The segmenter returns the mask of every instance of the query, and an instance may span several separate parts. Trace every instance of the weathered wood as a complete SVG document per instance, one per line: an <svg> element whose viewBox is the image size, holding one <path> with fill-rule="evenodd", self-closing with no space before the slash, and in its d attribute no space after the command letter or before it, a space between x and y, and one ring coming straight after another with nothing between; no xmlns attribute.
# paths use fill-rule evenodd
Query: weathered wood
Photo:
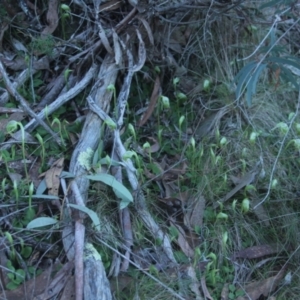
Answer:
<svg viewBox="0 0 300 300"><path fill-rule="evenodd" d="M84 268L85 268L84 277L84 300L90 300L95 299L108 300L112 299L111 291L109 282L106 276L105 270L101 260L101 257L98 252L93 246L92 244L87 243L85 247Z"/></svg>

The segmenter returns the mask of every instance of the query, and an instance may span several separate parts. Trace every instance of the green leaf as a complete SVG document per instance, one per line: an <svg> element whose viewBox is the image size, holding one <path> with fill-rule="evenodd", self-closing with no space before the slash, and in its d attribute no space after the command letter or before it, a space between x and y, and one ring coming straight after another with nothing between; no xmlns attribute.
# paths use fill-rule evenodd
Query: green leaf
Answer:
<svg viewBox="0 0 300 300"><path fill-rule="evenodd" d="M15 269L11 261L12 260L8 260L6 264L8 269L14 272L15 270Z"/></svg>
<svg viewBox="0 0 300 300"><path fill-rule="evenodd" d="M261 9L261 10L268 7L274 7L281 3L282 2L284 1L282 0L275 0L268 2L260 6L259 9Z"/></svg>
<svg viewBox="0 0 300 300"><path fill-rule="evenodd" d="M266 58L266 60L264 61L277 63L281 65L286 65L284 64L290 65L298 69L300 69L300 60L295 57L294 59L289 59L278 57L271 56L271 57Z"/></svg>
<svg viewBox="0 0 300 300"><path fill-rule="evenodd" d="M16 274L16 280L21 283L25 280L25 271L23 269L19 269L17 270L15 276Z"/></svg>
<svg viewBox="0 0 300 300"><path fill-rule="evenodd" d="M87 214L91 219L94 225L99 232L100 230L100 221L98 215L92 210L84 206L79 205L70 203L69 206L73 208L77 209Z"/></svg>
<svg viewBox="0 0 300 300"><path fill-rule="evenodd" d="M26 210L25 215L25 219L28 223L29 222L34 219L35 215L36 215L36 213L34 209L35 208L30 207Z"/></svg>
<svg viewBox="0 0 300 300"><path fill-rule="evenodd" d="M230 284L229 287L229 291L234 292L236 289L234 285L232 284Z"/></svg>
<svg viewBox="0 0 300 300"><path fill-rule="evenodd" d="M47 226L56 224L59 222L56 219L48 217L40 217L38 218L37 218L28 223L26 227L28 229L32 229Z"/></svg>
<svg viewBox="0 0 300 300"><path fill-rule="evenodd" d="M40 183L38 187L37 188L36 193L37 195L41 195L46 191L47 187L45 179L43 179Z"/></svg>
<svg viewBox="0 0 300 300"><path fill-rule="evenodd" d="M131 194L127 188L122 184L115 179L116 178L111 175L107 174L99 174L95 175L87 175L86 178L92 180L96 181L100 181L112 187L117 197L121 198L124 201L129 202L133 202L133 198Z"/></svg>
<svg viewBox="0 0 300 300"><path fill-rule="evenodd" d="M252 71L255 69L257 62L252 62L245 66L244 66L236 76L234 80L237 82L236 95L237 100L241 95L243 91L244 85L249 79L252 74Z"/></svg>
<svg viewBox="0 0 300 300"><path fill-rule="evenodd" d="M280 77L284 79L287 82L291 82L297 90L298 88L299 90L299 85L296 79L295 80L295 75L288 69L282 66L281 65L281 70Z"/></svg>
<svg viewBox="0 0 300 300"><path fill-rule="evenodd" d="M62 171L60 175L60 178L75 178L74 174L71 173L66 171Z"/></svg>
<svg viewBox="0 0 300 300"><path fill-rule="evenodd" d="M267 66L267 64L262 64L258 66L255 72L251 78L250 79L247 87L246 100L248 105L251 106L252 95L255 94L256 90L257 83L258 79L259 76L262 72Z"/></svg>
<svg viewBox="0 0 300 300"><path fill-rule="evenodd" d="M127 207L131 202L123 200L120 202L120 210L121 210Z"/></svg>
<svg viewBox="0 0 300 300"><path fill-rule="evenodd" d="M29 258L32 252L32 247L28 246L26 246L22 249L21 253L22 257L26 259Z"/></svg>
<svg viewBox="0 0 300 300"><path fill-rule="evenodd" d="M179 234L177 228L173 226L171 226L170 228L169 226L169 230L171 241L172 241L178 238Z"/></svg>
<svg viewBox="0 0 300 300"><path fill-rule="evenodd" d="M237 290L235 293L235 295L236 297L243 296L245 295L245 291L241 290Z"/></svg>
<svg viewBox="0 0 300 300"><path fill-rule="evenodd" d="M6 289L11 290L12 290L16 289L19 285L13 282L9 282L6 286Z"/></svg>
<svg viewBox="0 0 300 300"><path fill-rule="evenodd" d="M7 277L11 280L14 280L15 278L15 277L14 273L7 273Z"/></svg>
<svg viewBox="0 0 300 300"><path fill-rule="evenodd" d="M59 200L59 197L57 196L51 195L37 194L39 195L35 194L37 195L32 195L32 198L36 199L37 198L48 200Z"/></svg>

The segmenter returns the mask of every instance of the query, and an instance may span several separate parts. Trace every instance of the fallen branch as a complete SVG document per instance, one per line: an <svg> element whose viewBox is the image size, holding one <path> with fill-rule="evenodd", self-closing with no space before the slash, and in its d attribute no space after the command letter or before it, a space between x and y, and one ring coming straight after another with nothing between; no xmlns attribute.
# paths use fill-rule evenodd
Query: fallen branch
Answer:
<svg viewBox="0 0 300 300"><path fill-rule="evenodd" d="M90 82L94 77L97 70L98 69L96 65L93 65L90 69L86 74L84 78L66 93L58 97L56 101L51 104L46 108L44 108L41 112L36 115L41 120L45 119L46 117L50 115L54 112L60 107L67 102L72 99L80 93ZM1 146L1 150L8 149L12 143L16 140L20 140L22 138L22 134L20 130L13 134L13 138L9 139L5 144ZM33 119L25 125L24 128L25 131L30 132L36 128L40 124L34 119Z"/></svg>
<svg viewBox="0 0 300 300"><path fill-rule="evenodd" d="M25 112L30 116L40 125L51 135L56 142L61 146L62 142L58 135L35 113L29 106L26 101L17 91L11 82L7 74L1 61L0 62L0 73L1 73L4 80L4 82L8 91L21 105L24 111Z"/></svg>

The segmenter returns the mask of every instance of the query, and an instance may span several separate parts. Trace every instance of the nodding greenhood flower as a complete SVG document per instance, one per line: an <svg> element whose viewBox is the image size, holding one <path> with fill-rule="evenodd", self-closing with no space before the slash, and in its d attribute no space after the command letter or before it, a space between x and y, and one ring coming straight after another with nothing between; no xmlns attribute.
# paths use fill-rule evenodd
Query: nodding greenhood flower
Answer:
<svg viewBox="0 0 300 300"><path fill-rule="evenodd" d="M271 184L271 188L274 188L272 189L276 188L276 187L278 184L278 180L277 179L273 179Z"/></svg>
<svg viewBox="0 0 300 300"><path fill-rule="evenodd" d="M296 122L295 127L297 134L300 134L300 123L297 123Z"/></svg>
<svg viewBox="0 0 300 300"><path fill-rule="evenodd" d="M165 96L162 96L160 97L164 108L167 109L171 108L170 107L170 103L169 98Z"/></svg>
<svg viewBox="0 0 300 300"><path fill-rule="evenodd" d="M175 86L179 83L180 79L177 77L176 76L173 80L173 85Z"/></svg>
<svg viewBox="0 0 300 300"><path fill-rule="evenodd" d="M220 212L219 214L218 212L217 219L222 220L227 220L228 219L228 215L226 213Z"/></svg>
<svg viewBox="0 0 300 300"><path fill-rule="evenodd" d="M220 145L221 147L227 144L227 138L226 137L222 137L220 141Z"/></svg>
<svg viewBox="0 0 300 300"><path fill-rule="evenodd" d="M247 213L250 209L250 200L248 198L244 198L246 199L243 199L242 204L242 211L243 213Z"/></svg>
<svg viewBox="0 0 300 300"><path fill-rule="evenodd" d="M258 138L258 133L254 132L251 132L250 137L249 141L250 139L250 143L253 143L251 144L255 143L257 136Z"/></svg>
<svg viewBox="0 0 300 300"><path fill-rule="evenodd" d="M273 130L278 128L281 134L285 134L287 133L289 128L287 124L283 122L279 122L275 127Z"/></svg>

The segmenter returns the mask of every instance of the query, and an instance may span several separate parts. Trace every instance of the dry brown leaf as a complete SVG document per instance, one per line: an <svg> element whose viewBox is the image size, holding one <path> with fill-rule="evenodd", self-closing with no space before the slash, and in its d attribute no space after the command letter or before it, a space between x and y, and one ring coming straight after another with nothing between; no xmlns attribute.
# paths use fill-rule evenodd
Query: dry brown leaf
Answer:
<svg viewBox="0 0 300 300"><path fill-rule="evenodd" d="M58 265L51 266L39 275L27 281L16 289L12 291L6 291L0 294L1 299L12 300L18 299L19 300L28 300L26 299L41 300L39 299L47 300L51 298L56 296L61 290L64 287L65 283L64 279L71 273L73 266L73 262L68 262L55 275L51 283L51 276L54 270L58 268Z"/></svg>
<svg viewBox="0 0 300 300"><path fill-rule="evenodd" d="M19 122L23 120L25 118L25 114L22 112L15 112L10 115L9 118L5 119L1 119L0 122L0 132L4 132L5 134L7 125L10 121L15 121Z"/></svg>
<svg viewBox="0 0 300 300"><path fill-rule="evenodd" d="M253 209L253 212L260 221L266 226L270 226L269 216L268 215L265 209L263 204L257 206L261 201L262 200L257 197L252 197L252 201L251 206L257 208Z"/></svg>
<svg viewBox="0 0 300 300"><path fill-rule="evenodd" d="M20 182L22 178L22 175L18 173L15 173L9 172L7 173L11 181L16 183L18 185Z"/></svg>
<svg viewBox="0 0 300 300"><path fill-rule="evenodd" d="M207 299L214 300L210 294L207 288L205 277L206 276L202 276L201 279L201 285L203 293L205 297L205 299Z"/></svg>
<svg viewBox="0 0 300 300"><path fill-rule="evenodd" d="M157 177L147 169L144 169L144 176L145 174L146 178L151 179L153 179Z"/></svg>
<svg viewBox="0 0 300 300"><path fill-rule="evenodd" d="M70 276L66 283L62 294L59 300L66 300L75 299L76 295L75 294L75 280L74 275L72 276Z"/></svg>
<svg viewBox="0 0 300 300"><path fill-rule="evenodd" d="M42 36L43 34L44 36L52 34L54 32L58 25L58 0L49 0L48 3L49 8L48 6L47 18L48 26L46 26L42 32Z"/></svg>
<svg viewBox="0 0 300 300"><path fill-rule="evenodd" d="M202 300L203 298L201 294L199 289L200 285L196 275L196 273L193 267L192 266L188 266L186 270L187 275L191 278L192 282L189 286L191 290L195 295L197 297L194 299L198 300Z"/></svg>
<svg viewBox="0 0 300 300"><path fill-rule="evenodd" d="M74 263L75 262L71 261L67 263L55 274L55 275L53 279L51 280L49 286L48 283L49 283L47 280L47 285L43 292L37 295L37 296L31 299L35 300L41 300L39 299L48 300L53 299L53 297L57 295L61 292L68 282L70 278L72 275L72 271L74 267Z"/></svg>
<svg viewBox="0 0 300 300"><path fill-rule="evenodd" d="M103 44L103 45L109 54L113 55L113 51L111 47L108 39L106 35L105 31L102 26L100 21L98 21L99 35L100 38Z"/></svg>
<svg viewBox="0 0 300 300"><path fill-rule="evenodd" d="M259 258L264 256L274 254L279 252L279 251L278 247L270 245L262 245L258 246L255 246L244 249L234 254L234 258L238 258L249 259Z"/></svg>
<svg viewBox="0 0 300 300"><path fill-rule="evenodd" d="M202 227L205 205L205 198L200 193L199 195L192 200L193 201L187 201L190 203L187 208L187 209L184 214L184 224L189 228L194 229L196 225L197 226Z"/></svg>
<svg viewBox="0 0 300 300"><path fill-rule="evenodd" d="M150 101L149 105L146 111L138 122L137 125L139 127L144 125L150 117L152 114L156 105L158 99L160 95L161 91L160 91L161 89L159 76L157 76L155 82Z"/></svg>
<svg viewBox="0 0 300 300"><path fill-rule="evenodd" d="M146 148L143 150L147 153L154 153L158 151L159 151L160 147L160 146L158 142L155 138L149 137L147 138L155 144L153 144L149 147L151 148Z"/></svg>
<svg viewBox="0 0 300 300"><path fill-rule="evenodd" d="M240 183L233 189L228 193L227 193L225 197L218 202L220 202L222 203L228 200L243 188L248 185L252 183L254 181L260 170L259 165L260 165L260 161L259 161L254 168L254 169L247 173L240 179ZM214 205L215 208L219 206L219 204L217 201Z"/></svg>
<svg viewBox="0 0 300 300"><path fill-rule="evenodd" d="M174 39L169 39L164 41L165 46L166 46L170 49L177 53L181 54L182 52L182 48L180 44L181 43L179 43Z"/></svg>
<svg viewBox="0 0 300 300"><path fill-rule="evenodd" d="M48 189L48 194L50 195L57 196L58 198L58 194L60 183L60 175L63 169L64 162L64 158L60 158L60 159L53 163L53 164L49 170L39 176L45 176L46 185ZM61 208L61 204L60 204L59 200L54 200L53 199L52 204L56 205L59 208Z"/></svg>
<svg viewBox="0 0 300 300"><path fill-rule="evenodd" d="M228 300L229 298L229 284L227 283L225 284L224 285L221 292L221 300Z"/></svg>
<svg viewBox="0 0 300 300"><path fill-rule="evenodd" d="M194 252L192 248L190 246L186 238L185 239L185 235L184 231L181 226L178 225L173 222L173 226L178 230L178 235L177 242L179 246L183 252L187 257L191 258L194 256Z"/></svg>
<svg viewBox="0 0 300 300"><path fill-rule="evenodd" d="M180 217L182 213L182 207L181 202L179 199L175 198L167 198L161 199L163 198L158 198L158 199L160 202L163 210L165 210L168 215L175 218L178 217Z"/></svg>
<svg viewBox="0 0 300 300"><path fill-rule="evenodd" d="M112 293L118 292L122 292L124 289L129 287L135 283L135 282L134 278L125 274L123 274L116 277L112 277L110 280L110 285Z"/></svg>
<svg viewBox="0 0 300 300"><path fill-rule="evenodd" d="M113 37L114 51L115 57L115 61L116 65L120 65L122 62L122 52L119 41L119 38L116 32L114 30L112 31Z"/></svg>
<svg viewBox="0 0 300 300"><path fill-rule="evenodd" d="M21 70L25 70L23 69L28 68L28 63L26 63L24 58L20 57L18 57L14 59L8 59L4 57L2 57L1 60L4 65L8 68L15 71Z"/></svg>
<svg viewBox="0 0 300 300"><path fill-rule="evenodd" d="M153 44L154 46L154 40L152 31L149 24L145 19L145 18L140 15L138 15L137 18L141 21L145 28L147 32L149 40L152 46Z"/></svg>
<svg viewBox="0 0 300 300"><path fill-rule="evenodd" d="M184 161L180 164L181 168L172 168L169 172L175 175L184 175L186 172L188 166L187 165L185 161Z"/></svg>
<svg viewBox="0 0 300 300"><path fill-rule="evenodd" d="M133 71L136 72L140 71L144 65L146 60L147 55L146 54L146 50L144 42L139 30L137 28L136 31L139 40L138 57L138 62L133 67Z"/></svg>
<svg viewBox="0 0 300 300"><path fill-rule="evenodd" d="M236 299L239 300L246 300L250 299L252 300L256 300L260 299L261 295L267 297L270 293L276 289L279 283L282 279L283 278L285 273L285 269L281 269L281 271L275 276L270 277L266 279L259 281L252 282L246 286L244 290L247 295L248 296L241 296Z"/></svg>

